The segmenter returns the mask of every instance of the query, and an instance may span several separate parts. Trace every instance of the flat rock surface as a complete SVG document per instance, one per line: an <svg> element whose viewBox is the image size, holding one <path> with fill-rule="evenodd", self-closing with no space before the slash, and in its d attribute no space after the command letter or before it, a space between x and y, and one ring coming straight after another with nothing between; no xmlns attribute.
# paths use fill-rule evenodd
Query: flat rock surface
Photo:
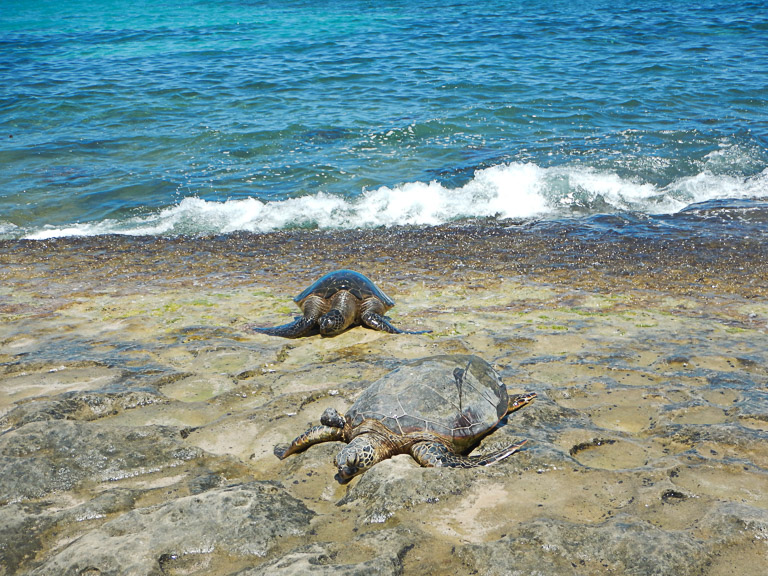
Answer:
<svg viewBox="0 0 768 576"><path fill-rule="evenodd" d="M174 240L106 237L38 242L0 242L0 574L198 574L254 576L261 574L577 574L694 575L765 574L768 569L768 249L747 239L593 237L568 228L532 230L513 226L468 224L424 229L288 233ZM341 445L327 442L279 462L273 446L291 441L331 406L343 413L369 384L411 359L450 353L477 354L495 366L511 393L535 391L536 402L513 414L474 451L481 454L527 438L525 449L493 467L465 470L419 468L409 456L396 456L343 486L335 482L332 460ZM325 272L341 267L362 271L397 303L389 314L394 325L431 334L395 336L356 327L334 338L281 339L253 333L245 326L285 324L299 312L291 298Z"/></svg>

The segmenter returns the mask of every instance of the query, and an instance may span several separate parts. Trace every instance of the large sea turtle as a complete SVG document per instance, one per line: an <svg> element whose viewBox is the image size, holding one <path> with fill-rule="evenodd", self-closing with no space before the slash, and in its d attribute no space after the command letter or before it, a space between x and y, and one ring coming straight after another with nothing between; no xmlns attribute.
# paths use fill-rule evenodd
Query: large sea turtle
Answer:
<svg viewBox="0 0 768 576"><path fill-rule="evenodd" d="M394 301L385 294L364 275L351 270L337 270L323 276L293 299L304 313L292 322L284 325L272 327L264 327L248 326L254 331L270 335L292 338L302 337L319 333L324 336L334 336L354 325L363 325L373 329L391 333L422 334L430 331L420 331L412 332L398 329L390 324L385 312L394 306Z"/></svg>
<svg viewBox="0 0 768 576"><path fill-rule="evenodd" d="M335 478L343 484L381 461L397 454L410 454L421 466L466 468L491 465L518 451L526 441L480 456L467 456L484 436L492 432L506 415L532 402L536 394L530 393L509 397L506 388L493 368L479 357L468 355L442 355L421 359L398 368L372 384L349 409L344 417L332 408L326 409L320 419L321 425L312 427L288 445L277 446L274 451L280 460L320 442L339 441L347 443L333 460L339 471Z"/></svg>

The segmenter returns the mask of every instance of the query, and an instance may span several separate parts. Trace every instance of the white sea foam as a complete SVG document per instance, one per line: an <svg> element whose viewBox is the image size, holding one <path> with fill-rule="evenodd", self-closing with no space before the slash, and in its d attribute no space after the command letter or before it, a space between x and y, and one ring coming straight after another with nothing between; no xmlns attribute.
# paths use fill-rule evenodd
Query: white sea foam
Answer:
<svg viewBox="0 0 768 576"><path fill-rule="evenodd" d="M8 237L12 237L16 235L19 230L19 227L9 222L0 221L0 238Z"/></svg>
<svg viewBox="0 0 768 576"><path fill-rule="evenodd" d="M564 166L544 168L528 163L511 163L478 170L466 185L456 188L448 188L436 182L414 182L364 191L355 197L343 198L321 192L292 199L265 202L254 198L234 199L221 202L189 198L149 216L136 217L120 221L111 220L60 227L49 227L28 233L27 239L45 239L64 236L113 234L140 235L216 234L238 231L266 232L290 228L329 228L384 227L398 225L435 225L462 218L479 218L488 217L526 219L562 218L575 213L634 211L655 214L676 212L693 203L720 198L768 197L768 170L753 178L747 179L705 172L673 182L663 188L623 178L612 172L603 172L587 167Z"/></svg>

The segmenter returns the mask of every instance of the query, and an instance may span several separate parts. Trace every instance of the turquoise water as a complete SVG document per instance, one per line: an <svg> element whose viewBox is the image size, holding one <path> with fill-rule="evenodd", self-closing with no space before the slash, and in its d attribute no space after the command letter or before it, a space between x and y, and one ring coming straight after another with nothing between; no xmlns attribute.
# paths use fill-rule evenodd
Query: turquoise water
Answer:
<svg viewBox="0 0 768 576"><path fill-rule="evenodd" d="M205 0L162 3L142 1L3 1L0 15L0 238L104 234L208 234L306 227L329 228L407 224L430 225L461 218L563 219L608 214L625 219L695 213L700 202L709 218L729 198L742 214L768 197L768 4L762 1L488 1L484 2L244 1Z"/></svg>

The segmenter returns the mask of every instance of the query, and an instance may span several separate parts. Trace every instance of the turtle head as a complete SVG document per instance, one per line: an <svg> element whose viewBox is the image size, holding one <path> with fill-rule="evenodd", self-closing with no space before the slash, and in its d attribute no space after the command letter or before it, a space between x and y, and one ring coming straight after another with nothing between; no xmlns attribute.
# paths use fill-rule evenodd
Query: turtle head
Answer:
<svg viewBox="0 0 768 576"><path fill-rule="evenodd" d="M345 320L344 315L341 310L333 309L319 318L318 325L320 334L324 336L332 336L338 334L346 328L348 324Z"/></svg>
<svg viewBox="0 0 768 576"><path fill-rule="evenodd" d="M334 465L336 465L338 470L336 477L339 483L345 484L355 476L364 472L370 468L375 464L385 458L380 449L368 433L356 437L339 452L334 460Z"/></svg>
<svg viewBox="0 0 768 576"><path fill-rule="evenodd" d="M508 404L508 413L513 412L531 403L536 399L537 395L535 392L530 392L519 395L510 398Z"/></svg>

